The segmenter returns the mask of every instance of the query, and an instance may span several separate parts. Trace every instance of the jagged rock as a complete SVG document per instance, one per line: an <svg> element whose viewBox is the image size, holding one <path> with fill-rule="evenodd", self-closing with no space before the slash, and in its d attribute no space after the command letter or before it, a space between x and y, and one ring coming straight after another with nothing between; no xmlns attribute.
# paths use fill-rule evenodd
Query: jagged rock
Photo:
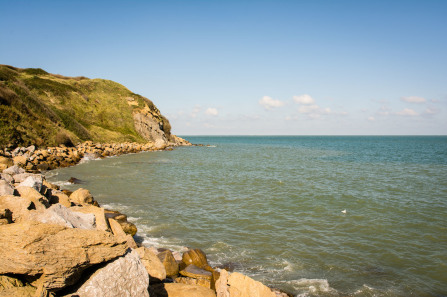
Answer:
<svg viewBox="0 0 447 297"><path fill-rule="evenodd" d="M41 192L43 183L43 179L41 175L31 175L27 177L17 186L20 187L30 187L35 189L36 191Z"/></svg>
<svg viewBox="0 0 447 297"><path fill-rule="evenodd" d="M3 174L4 173L8 174L12 176L18 174L25 173L25 170L22 168L16 165L14 165L10 167L4 170L3 169Z"/></svg>
<svg viewBox="0 0 447 297"><path fill-rule="evenodd" d="M137 249L138 247L135 241L131 235L126 234L123 230L121 226L116 220L109 218L108 221L109 224L113 234L115 234L114 235L126 240L128 244L128 247L133 249Z"/></svg>
<svg viewBox="0 0 447 297"><path fill-rule="evenodd" d="M186 265L190 265L191 264L203 269L210 271L214 271L213 270L209 265L205 254L201 249L192 249L183 253L182 260Z"/></svg>
<svg viewBox="0 0 447 297"><path fill-rule="evenodd" d="M33 276L42 275L43 286L48 290L61 288L75 283L85 268L114 259L125 254L127 247L125 241L120 241L110 233L94 230L72 229L50 224L42 224L30 221L5 225L0 228L0 251L0 274L24 274Z"/></svg>
<svg viewBox="0 0 447 297"><path fill-rule="evenodd" d="M0 175L0 179L4 180L11 184L15 183L14 182L14 180L12 176L8 174L4 173L1 173Z"/></svg>
<svg viewBox="0 0 447 297"><path fill-rule="evenodd" d="M143 113L137 113L139 112L133 114L135 128L138 133L145 139L151 142L153 142L155 147L160 149L166 147L168 141L167 141L165 133L160 126L160 121L150 115Z"/></svg>
<svg viewBox="0 0 447 297"><path fill-rule="evenodd" d="M47 212L51 212L57 215L63 219L70 227L74 228L87 229L91 230L96 229L95 220L95 215L93 214L77 212L72 211L68 208L60 204L55 204L45 211Z"/></svg>
<svg viewBox="0 0 447 297"><path fill-rule="evenodd" d="M217 297L230 297L230 294L228 290L228 286L227 284L229 275L227 271L224 269L223 268L220 272L220 276L219 277L216 281L215 284L215 288Z"/></svg>
<svg viewBox="0 0 447 297"><path fill-rule="evenodd" d="M24 181L24 180L30 176L40 176L39 174L35 174L24 172L26 173L15 174L13 177L15 183L20 183Z"/></svg>
<svg viewBox="0 0 447 297"><path fill-rule="evenodd" d="M141 248L136 249L144 266L145 266L148 273L149 274L151 283L164 280L166 277L166 272L165 268L163 264L157 256L157 255L150 250L144 247L139 247Z"/></svg>
<svg viewBox="0 0 447 297"><path fill-rule="evenodd" d="M167 277L173 277L178 275L179 271L179 266L172 253L170 250L166 250L157 254L158 257L163 264L165 268Z"/></svg>
<svg viewBox="0 0 447 297"><path fill-rule="evenodd" d="M0 182L0 196L7 195L13 195L14 193L14 187L11 185L5 180L1 179Z"/></svg>
<svg viewBox="0 0 447 297"><path fill-rule="evenodd" d="M25 186L20 186L15 189L19 192L19 193L21 197L28 199L34 203L36 209L39 210L43 210L49 207L49 202L47 198L42 195L35 189L31 187Z"/></svg>
<svg viewBox="0 0 447 297"><path fill-rule="evenodd" d="M72 193L69 198L70 198L71 202L72 202L78 205L92 204L93 205L95 201L94 200L92 195L89 190L81 188Z"/></svg>
<svg viewBox="0 0 447 297"><path fill-rule="evenodd" d="M271 291L272 290L260 282L254 280L249 277L237 272L233 272L228 278L227 284L228 286L228 290L230 297L243 297L247 296L254 297L276 297L276 294Z"/></svg>
<svg viewBox="0 0 447 297"><path fill-rule="evenodd" d="M1 209L0 207L0 225L4 225L12 223L12 212L8 209Z"/></svg>
<svg viewBox="0 0 447 297"><path fill-rule="evenodd" d="M179 283L166 283L164 284L155 285L153 286L151 285L149 289L151 297L217 297L214 291L201 286L191 285Z"/></svg>
<svg viewBox="0 0 447 297"><path fill-rule="evenodd" d="M71 210L76 212L87 213L91 213L95 215L96 228L97 230L106 231L111 231L107 220L105 216L104 209L102 208L91 205L85 205L83 206L76 206L70 207Z"/></svg>
<svg viewBox="0 0 447 297"><path fill-rule="evenodd" d="M31 200L25 198L9 195L5 196L0 196L0 208L5 209L9 209L12 213L12 220L15 222L21 221L22 219L27 217L31 209L35 208L35 207Z"/></svg>
<svg viewBox="0 0 447 297"><path fill-rule="evenodd" d="M121 226L125 233L130 235L133 236L137 233L137 228L134 224L127 221L127 216L117 211L104 209L105 214L106 218L111 218L117 221Z"/></svg>
<svg viewBox="0 0 447 297"><path fill-rule="evenodd" d="M87 281L83 283L81 287L74 293L66 296L91 297L105 296L110 297L120 297L124 296L131 297L149 297L148 289L149 283L149 278L147 272L136 251L132 251L124 256L117 259L109 263L104 267L99 269L91 275Z"/></svg>

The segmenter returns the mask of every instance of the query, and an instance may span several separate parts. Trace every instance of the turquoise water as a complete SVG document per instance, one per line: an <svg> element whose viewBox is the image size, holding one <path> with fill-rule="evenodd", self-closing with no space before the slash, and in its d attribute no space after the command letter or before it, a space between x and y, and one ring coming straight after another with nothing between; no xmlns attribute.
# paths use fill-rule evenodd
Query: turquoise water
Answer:
<svg viewBox="0 0 447 297"><path fill-rule="evenodd" d="M288 291L298 296L447 296L447 137L391 137L326 136L254 137L184 137L192 142L212 145L212 147L184 147L170 151L142 153L87 162L77 166L49 172L47 177L71 189L82 187L89 188L100 204L120 210L129 215L139 228L138 235L144 244L167 247L180 251L186 247L202 248L214 265L231 262L237 270L265 283ZM86 182L80 185L66 185L65 181L73 176Z"/></svg>

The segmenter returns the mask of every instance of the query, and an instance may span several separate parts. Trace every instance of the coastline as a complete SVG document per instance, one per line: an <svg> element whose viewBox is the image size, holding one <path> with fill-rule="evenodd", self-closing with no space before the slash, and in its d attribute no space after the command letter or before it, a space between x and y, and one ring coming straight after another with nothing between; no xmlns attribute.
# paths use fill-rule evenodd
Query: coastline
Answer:
<svg viewBox="0 0 447 297"><path fill-rule="evenodd" d="M142 144L133 143L105 144L86 142L72 149L64 146L38 149L34 146L3 151L0 161L2 172L2 186L8 187L9 192L1 193L0 209L5 209L2 219L5 223L2 229L15 229L10 226L31 229L53 224L75 229L93 229L114 239L113 245L121 248L120 253L104 258L108 264L103 268L97 268L101 263L89 263L79 268L76 274L66 278L48 276L44 271L45 267L24 277L10 277L21 274L22 270L6 269L0 270L0 274L8 278L8 282L16 285L7 286L7 290L28 290L30 296L71 296L74 292L80 296L93 296L84 293L86 284L96 283L96 296L108 294L104 292L113 288L103 288L94 277L101 274L101 270L120 260L133 257L132 269L140 270L139 285L129 279L126 284L140 292L136 296L145 296L146 292L152 296L293 296L268 287L238 272L229 273L225 269L213 268L209 265L205 255L201 250L195 249L188 250L182 255L169 250L138 246L133 237L137 232L137 227L126 220L127 216L118 212L101 208L86 188L72 192L62 190L58 187L47 182L41 171L76 165L84 158L93 159L146 151L171 150L173 146L192 145L182 140L169 146L156 146L152 143ZM90 279L85 280L84 271L94 271ZM72 223L72 216L81 217L81 222ZM145 274L141 272L143 266L147 272L147 282ZM32 274L33 282L26 281ZM65 270L60 267L52 268L56 270ZM146 281L149 288L144 289Z"/></svg>

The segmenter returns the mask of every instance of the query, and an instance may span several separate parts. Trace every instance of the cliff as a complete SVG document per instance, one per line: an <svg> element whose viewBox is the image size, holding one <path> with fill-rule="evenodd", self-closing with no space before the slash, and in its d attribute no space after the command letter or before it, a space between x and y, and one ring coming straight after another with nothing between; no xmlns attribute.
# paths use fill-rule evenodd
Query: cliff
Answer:
<svg viewBox="0 0 447 297"><path fill-rule="evenodd" d="M130 142L145 143L150 142L158 146L185 144L183 140L171 134L171 127L169 122L149 99L130 91L125 87L113 81L101 79L91 79L84 77L69 77L49 73L39 68L31 68L23 69L5 65L0 65L0 147L36 145L41 146L73 145L85 141L91 141L105 143L116 142L114 143Z"/></svg>

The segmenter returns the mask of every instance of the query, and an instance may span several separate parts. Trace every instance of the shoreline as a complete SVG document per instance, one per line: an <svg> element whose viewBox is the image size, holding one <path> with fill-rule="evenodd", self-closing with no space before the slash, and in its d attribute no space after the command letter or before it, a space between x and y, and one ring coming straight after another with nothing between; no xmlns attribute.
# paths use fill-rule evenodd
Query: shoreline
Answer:
<svg viewBox="0 0 447 297"><path fill-rule="evenodd" d="M83 159L94 159L148 151L172 150L173 146L192 145L188 143L157 147L150 143L146 144L129 143L115 144L105 144L86 142L74 147L53 147L38 149L33 146L0 152L0 170L13 168L27 179L42 180L42 185L38 192L42 197L34 198L35 210L28 210L27 214L18 215L23 209L15 210L9 215L6 210L6 226L28 223L32 221L42 224L48 223L49 219L43 219L39 212L47 212L56 208L71 210L76 214L86 214L96 218L96 229L110 233L129 251L118 258L123 260L134 251L138 251L140 261L146 266L150 281L148 280L150 296L176 296L174 292L180 290L182 296L215 296L247 296L244 292L252 294L254 289L258 294L249 296L264 296L281 297L294 296L276 289L272 289L248 277L237 272L228 273L225 269L213 268L209 265L206 256L200 249L190 249L182 254L162 248L147 247L135 242L134 237L137 232L137 226L127 221L127 216L116 211L103 208L96 202L88 190L82 188L75 191L61 190L58 186L48 183L42 173L58 168L77 165ZM61 292L73 291L73 284L54 288L45 279L49 277L42 273L39 279L39 284L33 283L25 284L22 279L22 285L15 288L33 287L40 292L46 292L47 296L62 296ZM14 173L12 188L9 198L11 206L11 196L17 195L21 198L30 198L23 191L23 185L16 182ZM0 269L0 274L9 275L15 271L6 272ZM4 208L5 201L0 200L0 209ZM82 293L82 284L78 284L80 288L76 293ZM7 173L2 173L2 181L5 177ZM197 290L203 291L198 295ZM60 220L56 223L62 224ZM19 168L27 172L22 172Z"/></svg>

